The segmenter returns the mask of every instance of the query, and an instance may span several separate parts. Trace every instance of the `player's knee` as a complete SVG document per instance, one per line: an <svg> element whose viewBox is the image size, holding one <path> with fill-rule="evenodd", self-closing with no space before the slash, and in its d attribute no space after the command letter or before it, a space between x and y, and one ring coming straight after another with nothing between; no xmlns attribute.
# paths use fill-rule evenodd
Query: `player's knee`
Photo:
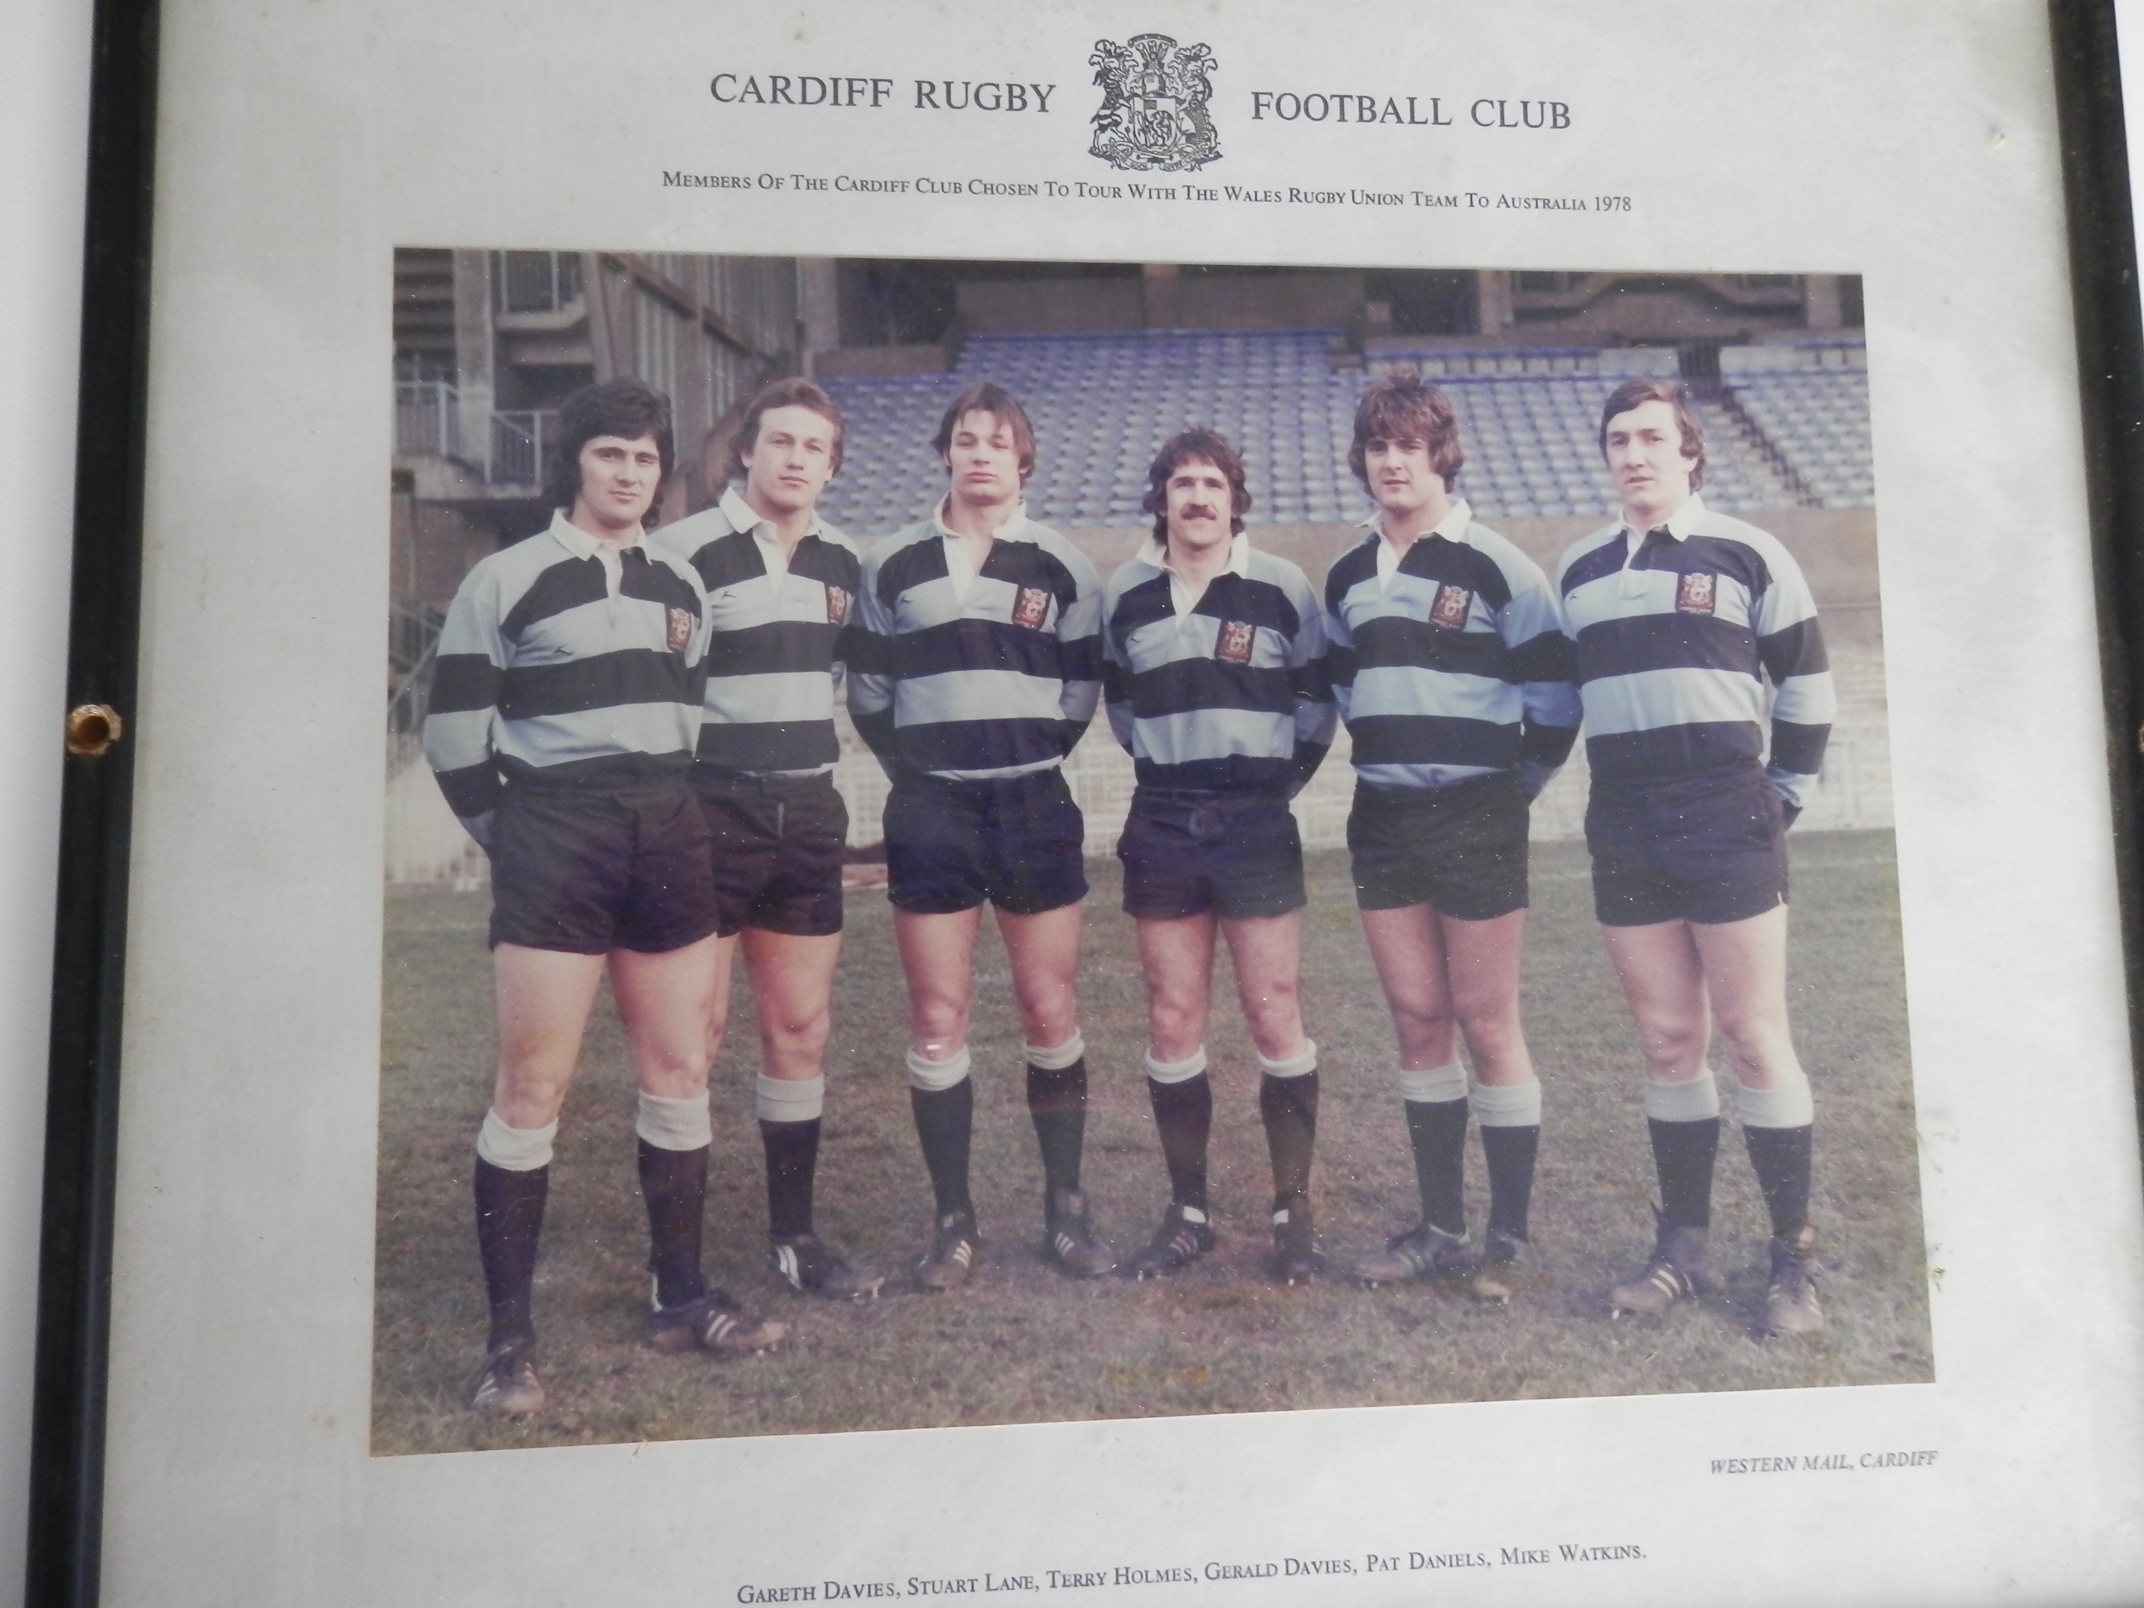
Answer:
<svg viewBox="0 0 2144 1608"><path fill-rule="evenodd" d="M1028 1043L1055 1044L1063 1041L1074 1031L1077 1021L1075 997L1071 988L1054 989L1042 998L1021 1001L1020 1015Z"/></svg>
<svg viewBox="0 0 2144 1608"><path fill-rule="evenodd" d="M1521 1027L1515 1000L1502 990L1463 993L1455 997L1453 1014L1469 1045L1481 1056L1502 1056L1515 1051L1521 1040Z"/></svg>
<svg viewBox="0 0 2144 1608"><path fill-rule="evenodd" d="M1245 1001L1245 1015L1253 1042L1262 1058L1283 1059L1295 1054L1304 1039L1298 1000L1292 990L1284 997L1270 996L1255 1003Z"/></svg>
<svg viewBox="0 0 2144 1608"><path fill-rule="evenodd" d="M1703 1021L1679 1015L1640 1015L1638 1022L1641 1037L1648 1059L1659 1065L1682 1068L1701 1061L1708 1046L1708 1036Z"/></svg>
<svg viewBox="0 0 2144 1608"><path fill-rule="evenodd" d="M1741 1019L1721 1018L1718 1025L1720 1038L1737 1067L1763 1076L1792 1067L1794 1060L1786 1024L1767 1015Z"/></svg>
<svg viewBox="0 0 2144 1608"><path fill-rule="evenodd" d="M910 1016L911 1036L919 1043L957 1043L965 1039L968 1022L967 1002L944 996L936 996L912 1001Z"/></svg>

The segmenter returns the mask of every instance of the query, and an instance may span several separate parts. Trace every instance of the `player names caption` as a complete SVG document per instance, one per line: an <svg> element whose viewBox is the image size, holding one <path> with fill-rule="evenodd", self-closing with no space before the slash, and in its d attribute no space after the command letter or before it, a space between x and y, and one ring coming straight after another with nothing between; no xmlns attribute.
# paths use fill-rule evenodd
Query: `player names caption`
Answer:
<svg viewBox="0 0 2144 1608"><path fill-rule="evenodd" d="M1713 1458L1710 1463L1711 1475L1767 1475L1797 1473L1913 1469L1934 1467L1939 1453L1932 1449L1909 1450L1780 1454Z"/></svg>
<svg viewBox="0 0 2144 1608"><path fill-rule="evenodd" d="M1103 204L1223 206L1295 206L1507 212L1629 213L1636 210L1630 194L1548 194L1378 184L1257 186L1177 180L1161 183L1121 180L1001 180L948 176L895 177L791 172L709 173L663 168L660 177L661 188L836 196L971 197L986 200L1032 200L1080 205Z"/></svg>
<svg viewBox="0 0 2144 1608"><path fill-rule="evenodd" d="M1431 1572L1458 1569L1536 1568L1646 1560L1645 1548L1635 1543L1555 1543L1541 1547L1502 1546L1487 1550L1402 1551L1320 1557L1287 1556L1249 1561L1210 1560L1200 1564L1104 1564L1089 1568L1050 1568L1019 1574L910 1575L894 1579L850 1580L827 1578L813 1583L739 1584L733 1600L744 1605L982 1596L1011 1592L1106 1591L1142 1587L1199 1585Z"/></svg>

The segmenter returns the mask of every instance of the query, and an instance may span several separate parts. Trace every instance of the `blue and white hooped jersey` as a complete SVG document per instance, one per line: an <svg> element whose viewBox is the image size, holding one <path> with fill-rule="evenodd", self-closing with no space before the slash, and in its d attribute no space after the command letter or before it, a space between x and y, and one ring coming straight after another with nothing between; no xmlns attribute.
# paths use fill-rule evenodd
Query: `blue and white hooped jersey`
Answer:
<svg viewBox="0 0 2144 1608"><path fill-rule="evenodd" d="M1576 543L1559 566L1558 587L1576 647L1589 762L1596 778L1608 783L1690 775L1765 759L1768 683L1770 692L1768 777L1786 804L1798 809L1808 802L1836 710L1836 698L1813 599L1797 562L1775 536L1744 522L1712 511L1694 497L1662 527L1638 538L1617 523Z"/></svg>
<svg viewBox="0 0 2144 1608"><path fill-rule="evenodd" d="M1349 730L1357 775L1368 784L1436 789L1506 769L1517 773L1530 797L1537 795L1567 758L1581 720L1571 650L1553 594L1540 568L1508 539L1474 522L1463 501L1434 530L1408 545L1389 577L1380 579L1377 559L1384 540L1373 519L1363 540L1336 560L1325 579L1328 680Z"/></svg>
<svg viewBox="0 0 2144 1608"><path fill-rule="evenodd" d="M819 523L794 546L785 569L768 558L770 542L756 534L757 517L732 489L717 506L655 532L650 543L689 562L706 590L709 627L706 691L696 758L714 768L759 774L812 774L831 770L840 755L833 717L835 690L861 587L861 561L852 543L836 528Z"/></svg>
<svg viewBox="0 0 2144 1608"><path fill-rule="evenodd" d="M479 842L488 842L491 815L502 799L505 779L542 777L596 786L689 767L700 722L707 633L704 589L684 561L639 543L619 550L572 526L559 513L550 528L485 558L472 569L455 595L442 630L424 736L424 750L450 805Z"/></svg>
<svg viewBox="0 0 2144 1608"><path fill-rule="evenodd" d="M864 556L857 632L849 646L849 706L860 732L892 774L904 769L962 781L1009 778L1060 766L1090 724L1099 700L1101 585L1092 563L1062 535L1017 513L999 530L978 573L964 589L948 569L945 528L935 516L880 541Z"/></svg>
<svg viewBox="0 0 2144 1608"><path fill-rule="evenodd" d="M1110 577L1104 600L1105 693L1113 734L1133 756L1140 785L1183 789L1241 789L1291 795L1307 783L1331 744L1336 712L1323 684L1324 631L1315 593L1297 566L1256 550L1239 534L1228 570L1210 580L1195 604L1178 614L1161 542L1154 541Z"/></svg>

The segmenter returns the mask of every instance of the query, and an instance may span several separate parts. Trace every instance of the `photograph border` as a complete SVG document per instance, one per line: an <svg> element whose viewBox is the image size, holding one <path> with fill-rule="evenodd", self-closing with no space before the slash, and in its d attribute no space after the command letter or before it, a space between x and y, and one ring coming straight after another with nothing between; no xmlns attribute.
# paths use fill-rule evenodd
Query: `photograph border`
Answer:
<svg viewBox="0 0 2144 1608"><path fill-rule="evenodd" d="M86 1604L97 1600L125 933L133 734L103 754L71 757L66 770L57 916L27 1589L34 1600ZM125 718L133 710L138 640L158 15L155 0L98 0L93 94L68 705L105 704ZM2140 339L2112 8L2108 0L2052 0L2056 102L2063 131L2068 230L2085 419L2082 452L2091 504L2109 707L2122 715L2112 734L2132 1013L2138 1008L2139 777L2134 742L2144 670L2144 428L2144 337Z"/></svg>

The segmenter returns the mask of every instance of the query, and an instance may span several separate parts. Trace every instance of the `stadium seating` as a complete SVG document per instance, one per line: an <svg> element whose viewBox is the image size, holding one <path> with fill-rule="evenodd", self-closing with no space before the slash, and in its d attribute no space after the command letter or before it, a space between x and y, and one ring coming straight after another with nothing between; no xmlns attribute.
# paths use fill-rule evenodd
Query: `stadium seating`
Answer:
<svg viewBox="0 0 2144 1608"><path fill-rule="evenodd" d="M1005 385L1028 407L1042 445L1028 500L1034 515L1066 528L1135 525L1151 452L1171 433L1195 422L1219 429L1244 453L1260 521L1283 523L1353 521L1368 508L1345 464L1354 405L1367 378L1334 330L1239 332L1180 331L975 336L950 374L829 379L848 421L847 467L824 501L829 517L861 538L873 538L913 521L932 505L944 483L927 438L940 410L966 383L987 377ZM1595 440L1598 406L1608 387L1635 373L1675 374L1676 354L1668 348L1575 348L1380 352L1369 371L1411 362L1448 392L1460 412L1468 461L1458 487L1486 518L1610 513ZM1720 384L1701 405L1710 443L1707 500L1727 512L1789 505L1864 506L1873 501L1865 372L1858 343L1811 341L1796 345L1722 349Z"/></svg>

